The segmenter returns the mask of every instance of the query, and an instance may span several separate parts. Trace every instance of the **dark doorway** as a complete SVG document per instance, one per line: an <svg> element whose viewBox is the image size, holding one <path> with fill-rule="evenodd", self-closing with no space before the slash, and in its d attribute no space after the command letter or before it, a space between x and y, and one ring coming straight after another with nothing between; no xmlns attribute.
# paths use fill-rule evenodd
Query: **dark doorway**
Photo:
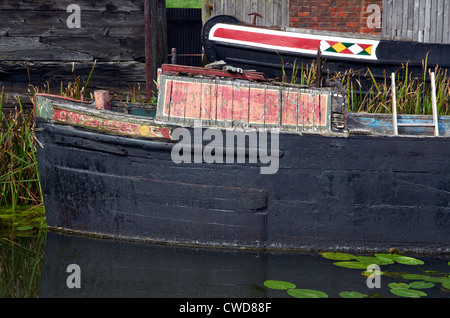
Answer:
<svg viewBox="0 0 450 318"><path fill-rule="evenodd" d="M172 48L176 48L177 51L176 64L192 66L202 66L202 46L201 41L202 19L202 13L201 9L173 8L167 8L167 21L168 43L168 53L171 54ZM171 62L171 55L167 61Z"/></svg>

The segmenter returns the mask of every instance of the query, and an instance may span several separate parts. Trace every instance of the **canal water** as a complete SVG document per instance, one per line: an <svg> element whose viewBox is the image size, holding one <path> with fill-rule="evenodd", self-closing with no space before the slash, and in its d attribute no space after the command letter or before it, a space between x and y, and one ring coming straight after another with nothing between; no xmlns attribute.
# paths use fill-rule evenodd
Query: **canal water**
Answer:
<svg viewBox="0 0 450 318"><path fill-rule="evenodd" d="M325 258L317 252L270 252L201 248L157 245L104 239L97 239L49 232L42 236L16 239L0 238L2 254L0 292L2 297L39 297L43 298L74 297L201 298L293 298L285 289L275 289L264 284L268 281L282 281L294 284L296 289L305 289L319 291L331 298L341 298L344 292L357 292L368 297L401 298L392 293L393 283L407 285L417 281L423 281L407 288L423 291L422 298L450 298L450 290L443 287L443 282L450 279L450 256L413 256L423 261L423 265L408 265L397 263L379 266L383 275L370 275L362 269L347 268L334 265L338 261ZM24 276L23 272L29 272L29 280L24 283L19 282ZM16 267L23 265L24 269L13 269L10 264Z"/></svg>

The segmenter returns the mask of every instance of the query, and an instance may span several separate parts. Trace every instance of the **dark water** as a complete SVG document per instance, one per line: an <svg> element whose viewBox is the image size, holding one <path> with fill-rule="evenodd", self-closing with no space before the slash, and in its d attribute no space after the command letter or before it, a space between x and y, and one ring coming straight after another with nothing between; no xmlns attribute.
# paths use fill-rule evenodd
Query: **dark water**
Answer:
<svg viewBox="0 0 450 318"><path fill-rule="evenodd" d="M450 276L450 256L432 257L414 256L424 261L424 265L408 265L396 264L380 266L386 275L380 276L380 288L368 288L367 277L362 274L364 270L343 268L333 265L334 261L323 258L319 253L280 253L165 246L72 236L48 232L44 241L45 247L35 248L36 255L32 255L33 248L27 245L28 254L15 263L25 262L27 258L36 260L39 252L41 257L34 284L25 283L23 289L34 288L27 296L44 298L65 297L100 297L223 298L292 298L283 290L273 290L264 286L265 280L279 280L294 283L298 288L317 290L325 293L331 298L340 298L339 293L343 291L356 291L372 297L399 298L390 292L389 283L412 283L400 276L405 273L424 274L442 277ZM423 289L428 298L450 298L450 292L438 282L433 288ZM9 280L2 278L1 296L14 297L22 297L27 291L23 290L16 295L7 294L7 290L14 290L4 284L17 284L13 278ZM2 269L12 256L8 241L2 240ZM34 237L35 245L43 242ZM35 267L29 262L27 270ZM23 240L19 244L26 245Z"/></svg>

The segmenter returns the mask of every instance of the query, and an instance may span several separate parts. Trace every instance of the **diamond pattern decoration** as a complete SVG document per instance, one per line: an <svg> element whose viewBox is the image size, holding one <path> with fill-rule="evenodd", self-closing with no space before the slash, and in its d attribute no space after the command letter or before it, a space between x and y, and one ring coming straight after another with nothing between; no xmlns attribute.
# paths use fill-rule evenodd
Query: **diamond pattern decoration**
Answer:
<svg viewBox="0 0 450 318"><path fill-rule="evenodd" d="M356 55L360 55L371 56L372 52L373 44L367 44L349 43L345 42L325 41L325 40L321 42L321 48L322 52L327 52L345 54Z"/></svg>

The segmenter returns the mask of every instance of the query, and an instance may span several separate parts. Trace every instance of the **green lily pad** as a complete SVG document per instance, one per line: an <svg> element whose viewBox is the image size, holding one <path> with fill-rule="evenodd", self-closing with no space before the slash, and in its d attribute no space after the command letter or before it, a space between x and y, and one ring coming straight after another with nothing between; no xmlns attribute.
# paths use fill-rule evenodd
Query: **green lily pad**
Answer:
<svg viewBox="0 0 450 318"><path fill-rule="evenodd" d="M425 296L427 296L428 295L424 292L412 289L406 288L394 288L390 290L390 292L398 296L412 298L419 298Z"/></svg>
<svg viewBox="0 0 450 318"><path fill-rule="evenodd" d="M425 263L422 261L411 257L403 256L399 256L393 260L395 261L402 264L407 265L422 265Z"/></svg>
<svg viewBox="0 0 450 318"><path fill-rule="evenodd" d="M428 282L436 283L440 283L449 282L450 280L450 278L448 277L429 277L431 278L423 279L424 280Z"/></svg>
<svg viewBox="0 0 450 318"><path fill-rule="evenodd" d="M402 288L407 289L409 288L409 284L401 283L391 283L387 285L392 289L398 289Z"/></svg>
<svg viewBox="0 0 450 318"><path fill-rule="evenodd" d="M320 291L315 290L303 289L290 289L286 292L291 296L297 298L328 298L328 296L327 294Z"/></svg>
<svg viewBox="0 0 450 318"><path fill-rule="evenodd" d="M442 283L442 287L447 288L445 289L450 289L450 280L447 281Z"/></svg>
<svg viewBox="0 0 450 318"><path fill-rule="evenodd" d="M356 269L367 269L367 264L362 263L357 261L345 261L341 262L337 262L333 263L334 265L347 268Z"/></svg>
<svg viewBox="0 0 450 318"><path fill-rule="evenodd" d="M343 298L362 298L367 297L367 295L357 292L353 291L349 292L350 291L344 291L340 293L339 292L339 296L341 296Z"/></svg>
<svg viewBox="0 0 450 318"><path fill-rule="evenodd" d="M264 286L271 289L282 290L294 289L296 286L296 285L289 282L273 280L268 280L264 282Z"/></svg>
<svg viewBox="0 0 450 318"><path fill-rule="evenodd" d="M353 255L345 253L333 252L325 252L321 253L321 256L327 259L336 260L342 260L342 261L355 259L356 257Z"/></svg>
<svg viewBox="0 0 450 318"><path fill-rule="evenodd" d="M406 265L422 265L425 263L424 262L415 258L400 255L396 254L390 254L378 253L380 254L375 254L376 257L391 259L393 261Z"/></svg>
<svg viewBox="0 0 450 318"><path fill-rule="evenodd" d="M427 280L432 277L428 276L430 275L416 274L405 274L401 277L405 279L416 280Z"/></svg>
<svg viewBox="0 0 450 318"><path fill-rule="evenodd" d="M409 284L410 288L419 289L424 289L431 288L435 286L434 284L430 282L421 281L417 281Z"/></svg>
<svg viewBox="0 0 450 318"><path fill-rule="evenodd" d="M390 258L386 257L379 254L375 254L377 255L375 257L382 261L383 263L388 264L392 264L395 262Z"/></svg>
<svg viewBox="0 0 450 318"><path fill-rule="evenodd" d="M392 260L396 260L394 259L398 257L401 255L395 254L380 253L377 253L376 252L375 257L384 258Z"/></svg>
<svg viewBox="0 0 450 318"><path fill-rule="evenodd" d="M378 257L368 256L359 256L361 257L356 257L356 260L367 265L373 264L380 265L385 265L395 263L391 260L386 258L384 259Z"/></svg>

